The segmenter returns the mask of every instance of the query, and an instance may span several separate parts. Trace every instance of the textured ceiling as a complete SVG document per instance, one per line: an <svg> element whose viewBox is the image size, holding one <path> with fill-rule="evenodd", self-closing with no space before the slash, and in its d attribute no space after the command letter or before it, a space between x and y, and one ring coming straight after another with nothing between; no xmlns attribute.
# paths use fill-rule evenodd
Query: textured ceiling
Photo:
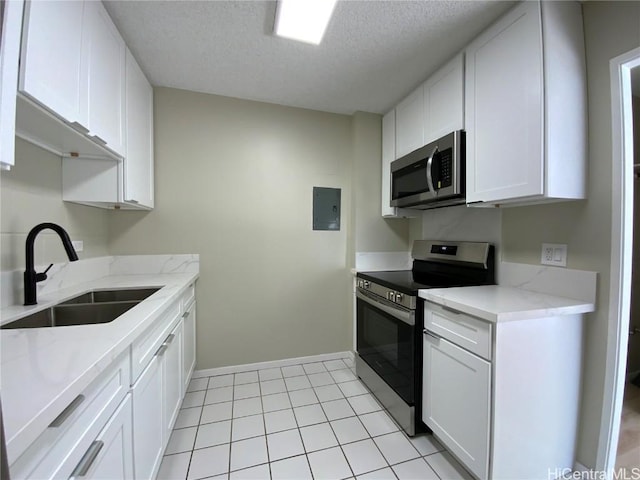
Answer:
<svg viewBox="0 0 640 480"><path fill-rule="evenodd" d="M481 1L368 1L340 0L337 5L321 46L314 46L276 37L272 34L276 5L273 1L104 1L106 7L131 50L153 85L170 87L324 111L349 114L358 111L385 113L511 6L515 2Z"/></svg>

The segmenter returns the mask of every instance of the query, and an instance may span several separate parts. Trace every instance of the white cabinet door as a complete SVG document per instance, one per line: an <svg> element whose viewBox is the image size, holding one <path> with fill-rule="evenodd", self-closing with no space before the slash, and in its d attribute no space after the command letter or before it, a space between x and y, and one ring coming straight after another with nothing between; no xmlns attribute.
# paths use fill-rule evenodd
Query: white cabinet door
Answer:
<svg viewBox="0 0 640 480"><path fill-rule="evenodd" d="M491 364L444 339L424 333L423 367L423 420L452 452L460 459L467 468L481 479L486 479L488 474L490 425Z"/></svg>
<svg viewBox="0 0 640 480"><path fill-rule="evenodd" d="M127 48L126 75L126 155L124 161L124 179L123 200L151 208L154 206L153 121L153 90L131 52Z"/></svg>
<svg viewBox="0 0 640 480"><path fill-rule="evenodd" d="M3 170L11 168L15 163L15 138L16 116L16 93L18 86L18 74L22 23L24 4L24 0L3 1L0 23L0 134L0 166Z"/></svg>
<svg viewBox="0 0 640 480"><path fill-rule="evenodd" d="M382 168L381 213L383 217L396 217L396 207L390 206L391 194L391 178L390 165L392 161L396 159L395 152L395 110L392 110L383 116L382 125Z"/></svg>
<svg viewBox="0 0 640 480"><path fill-rule="evenodd" d="M194 302L186 312L183 318L183 396L186 391L191 377L195 368L196 356L196 303Z"/></svg>
<svg viewBox="0 0 640 480"><path fill-rule="evenodd" d="M538 2L522 2L473 41L466 50L465 115L467 134L467 202L494 201L544 194L543 121L543 67L540 7Z"/></svg>
<svg viewBox="0 0 640 480"><path fill-rule="evenodd" d="M133 479L132 401L130 394L125 399L86 453L83 459L86 463L81 462L70 478L97 479L109 480L116 479ZM97 455L90 463L92 453L97 451ZM86 473L82 474L84 469Z"/></svg>
<svg viewBox="0 0 640 480"><path fill-rule="evenodd" d="M424 84L424 103L425 124L424 143L427 144L454 131L464 129L464 67L463 54L461 53L431 76Z"/></svg>
<svg viewBox="0 0 640 480"><path fill-rule="evenodd" d="M81 126L88 128L86 113L81 109L81 60L83 24L83 17L85 2L79 1L57 1L36 0L27 2L25 9L24 26L22 44L19 90L37 101L70 123L76 122Z"/></svg>
<svg viewBox="0 0 640 480"><path fill-rule="evenodd" d="M83 70L82 85L87 93L83 107L88 113L88 121L89 135L94 137L99 142L103 142L113 151L123 156L125 155L125 79L126 45L101 2L97 1L87 1L85 5L84 35L82 56L86 66Z"/></svg>
<svg viewBox="0 0 640 480"><path fill-rule="evenodd" d="M424 145L424 115L423 111L424 105L423 86L421 86L398 104L395 110L396 114L396 125L395 159L403 156Z"/></svg>
<svg viewBox="0 0 640 480"><path fill-rule="evenodd" d="M164 441L163 448L167 443L179 411L182 399L183 386L182 381L182 364L183 358L182 341L182 331L183 323L181 320L165 341L166 349L163 355L163 397L164 401L163 408L163 417Z"/></svg>
<svg viewBox="0 0 640 480"><path fill-rule="evenodd" d="M154 478L159 468L164 448L164 436L163 397L163 379L162 364L163 360L161 356L156 355L138 379L132 388L133 396L133 435L134 457L134 471L136 479L147 479Z"/></svg>

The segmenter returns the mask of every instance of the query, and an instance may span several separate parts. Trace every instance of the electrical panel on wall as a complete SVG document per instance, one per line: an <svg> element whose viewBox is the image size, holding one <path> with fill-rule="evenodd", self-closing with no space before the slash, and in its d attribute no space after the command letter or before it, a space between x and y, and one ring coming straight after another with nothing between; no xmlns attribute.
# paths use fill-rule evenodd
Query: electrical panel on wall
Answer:
<svg viewBox="0 0 640 480"><path fill-rule="evenodd" d="M336 231L340 230L341 189L317 187L313 187L313 230L332 230Z"/></svg>

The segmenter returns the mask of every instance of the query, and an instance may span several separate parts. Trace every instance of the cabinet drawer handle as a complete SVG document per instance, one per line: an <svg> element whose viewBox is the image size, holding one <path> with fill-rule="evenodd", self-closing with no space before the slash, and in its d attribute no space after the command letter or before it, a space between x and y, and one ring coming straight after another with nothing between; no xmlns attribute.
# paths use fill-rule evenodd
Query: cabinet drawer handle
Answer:
<svg viewBox="0 0 640 480"><path fill-rule="evenodd" d="M159 348L155 355L156 356L161 356L164 354L168 347L168 344L164 343L159 347Z"/></svg>
<svg viewBox="0 0 640 480"><path fill-rule="evenodd" d="M79 406L85 399L84 395L80 394L50 423L49 427L56 428L61 426L66 420Z"/></svg>
<svg viewBox="0 0 640 480"><path fill-rule="evenodd" d="M191 314L189 313L191 312L187 311L182 314L182 318L186 318Z"/></svg>
<svg viewBox="0 0 640 480"><path fill-rule="evenodd" d="M448 312L452 313L456 315L460 315L462 312L459 311L446 306L441 306L442 309Z"/></svg>
<svg viewBox="0 0 640 480"><path fill-rule="evenodd" d="M86 475L104 445L104 441L94 441L90 446L72 473L70 477L82 477Z"/></svg>
<svg viewBox="0 0 640 480"><path fill-rule="evenodd" d="M134 199L129 199L125 201L136 204L139 204L139 201Z"/></svg>
<svg viewBox="0 0 640 480"><path fill-rule="evenodd" d="M175 335L174 334L170 334L166 339L164 343L168 346L170 344L171 344L175 337Z"/></svg>
<svg viewBox="0 0 640 480"><path fill-rule="evenodd" d="M429 336L438 341L439 342L441 338L435 335L429 331L425 329L423 331L424 334Z"/></svg>

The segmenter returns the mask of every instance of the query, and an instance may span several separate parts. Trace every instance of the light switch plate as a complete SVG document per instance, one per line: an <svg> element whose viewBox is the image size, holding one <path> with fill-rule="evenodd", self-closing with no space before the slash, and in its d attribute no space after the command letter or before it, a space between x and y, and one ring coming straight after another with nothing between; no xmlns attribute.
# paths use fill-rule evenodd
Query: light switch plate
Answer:
<svg viewBox="0 0 640 480"><path fill-rule="evenodd" d="M541 264L548 265L566 267L567 263L567 244L552 244L542 243Z"/></svg>

